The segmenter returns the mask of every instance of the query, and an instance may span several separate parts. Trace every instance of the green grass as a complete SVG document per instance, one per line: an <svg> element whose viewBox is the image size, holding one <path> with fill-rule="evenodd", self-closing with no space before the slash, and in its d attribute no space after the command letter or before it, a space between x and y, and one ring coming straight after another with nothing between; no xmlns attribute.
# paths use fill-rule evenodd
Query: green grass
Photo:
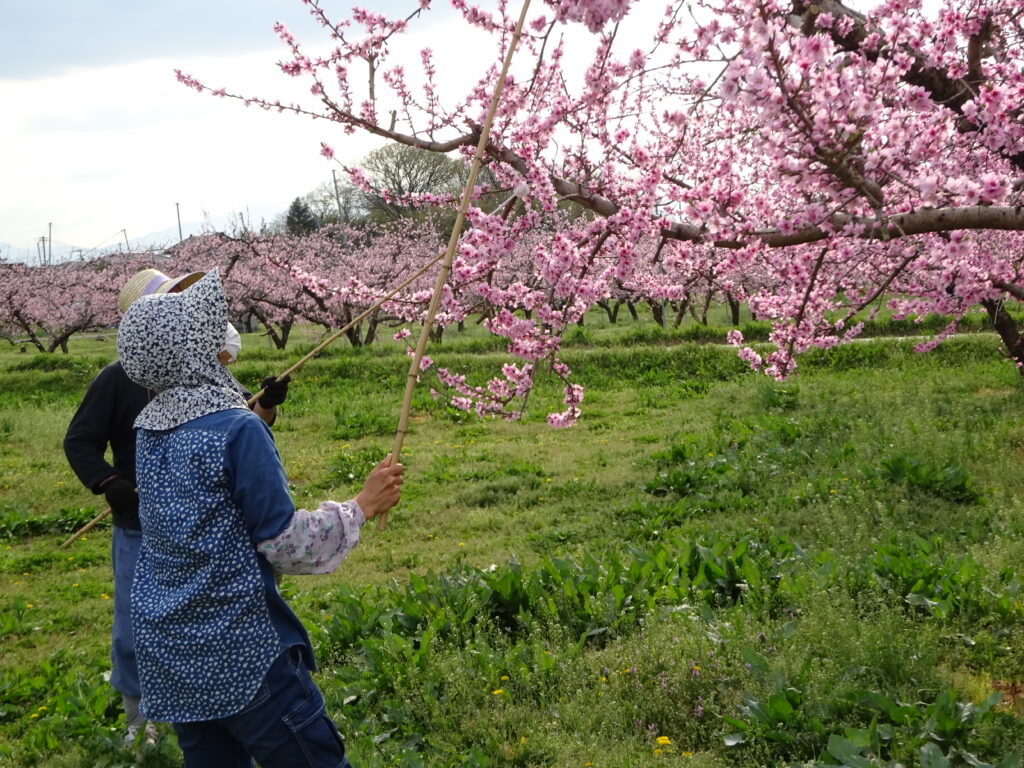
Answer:
<svg viewBox="0 0 1024 768"><path fill-rule="evenodd" d="M409 467L403 498L384 532L368 529L359 548L337 573L323 577L285 577L282 590L311 632L322 665L317 677L356 763L365 766L591 766L1010 765L1024 747L1019 703L989 697L1023 683L1024 474L1024 387L988 334L950 340L929 356L915 355L911 341L868 342L804 356L798 377L782 384L748 373L729 348L678 343L638 326L630 345L607 342L619 330L590 328L592 338L567 349L565 358L587 390L583 418L573 430L553 431L543 423L545 410L558 408L558 386L543 377L523 423L477 422L419 393L403 460ZM101 507L67 470L60 445L64 430L91 375L114 354L111 343L82 338L67 356L0 354L0 764L80 767L129 764L134 756L118 746L119 706L106 683L110 612L109 527L101 526L64 551L58 544ZM299 506L352 495L368 468L389 449L408 360L399 345L383 344L368 350L332 349L302 369L274 431ZM308 335L283 354L248 336L234 373L250 387L288 365L316 339ZM504 359L483 341L452 339L430 352L435 359L482 381ZM148 766L179 766L180 758L170 737L136 757Z"/></svg>

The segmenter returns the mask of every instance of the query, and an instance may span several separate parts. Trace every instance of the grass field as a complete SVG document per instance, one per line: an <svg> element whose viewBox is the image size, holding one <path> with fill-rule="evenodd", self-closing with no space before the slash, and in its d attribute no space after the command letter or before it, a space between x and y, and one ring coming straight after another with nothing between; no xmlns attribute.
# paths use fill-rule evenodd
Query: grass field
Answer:
<svg viewBox="0 0 1024 768"><path fill-rule="evenodd" d="M906 341L867 342L804 357L798 377L782 385L750 373L726 347L696 345L645 326L615 329L595 321L578 333L565 358L587 390L582 421L571 430L553 431L542 422L560 399L553 382L541 381L527 420L516 424L477 421L419 394L403 461L409 466L404 495L383 533L368 528L358 550L330 577L285 577L282 589L313 635L321 668L317 677L357 766L752 766L1018 765L1024 751L1021 688L1024 678L1024 473L1024 387L989 333L954 339L922 357ZM87 382L114 354L111 340L74 339L71 355L0 354L0 766L180 766L172 735L136 754L119 746L119 703L105 683L110 617L109 527L100 527L65 550L57 545L101 508L68 470L59 444ZM274 429L298 505L346 497L391 444L408 357L388 342L368 350L333 349L304 368ZM480 380L504 359L485 338L450 336L431 356ZM248 386L290 365L303 347L276 352L251 335L233 372Z"/></svg>

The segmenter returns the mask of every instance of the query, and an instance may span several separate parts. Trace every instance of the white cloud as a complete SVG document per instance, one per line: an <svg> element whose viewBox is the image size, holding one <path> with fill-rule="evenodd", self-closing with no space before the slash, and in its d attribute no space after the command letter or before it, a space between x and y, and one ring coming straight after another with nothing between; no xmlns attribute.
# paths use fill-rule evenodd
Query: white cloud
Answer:
<svg viewBox="0 0 1024 768"><path fill-rule="evenodd" d="M79 71L69 75L26 82L0 82L0 102L9 106L8 118L0 122L0 143L17 151L6 151L0 188L0 239L22 246L30 244L53 222L55 240L89 247L124 227L132 237L176 223L174 203L180 203L183 220L200 220L204 211L216 217L249 208L256 216L268 216L287 207L288 201L330 178L331 166L318 153L319 141L333 139L338 130L325 122L269 113L191 92L174 80L175 65L200 73L212 83L230 83L245 91L266 94L277 79L286 88L295 85L274 70L275 51L219 59L161 60ZM347 142L333 141L340 154L356 159L379 142L356 136Z"/></svg>
<svg viewBox="0 0 1024 768"><path fill-rule="evenodd" d="M349 137L329 122L247 108L236 101L197 94L176 81L173 70L179 68L213 87L224 86L234 92L313 104L306 81L284 77L274 64L285 51L280 47L242 54L156 59L100 68L80 69L67 74L24 81L0 80L0 102L6 106L0 125L0 145L5 147L0 174L0 241L31 249L52 221L55 241L89 248L125 230L131 238L177 226L175 203L179 203L183 222L247 212L253 225L286 209L291 200L331 178L332 165L318 154L321 140L329 143L342 161L353 162L383 142L361 132ZM420 48L433 48L443 98L461 98L499 55L492 39L448 14L414 21L409 33L393 41L394 63L404 65L412 83L418 82ZM576 24L562 30L589 54L595 41ZM581 70L588 58L584 55L565 59ZM520 61L520 77L529 76L529 63ZM364 76L354 72L354 83Z"/></svg>

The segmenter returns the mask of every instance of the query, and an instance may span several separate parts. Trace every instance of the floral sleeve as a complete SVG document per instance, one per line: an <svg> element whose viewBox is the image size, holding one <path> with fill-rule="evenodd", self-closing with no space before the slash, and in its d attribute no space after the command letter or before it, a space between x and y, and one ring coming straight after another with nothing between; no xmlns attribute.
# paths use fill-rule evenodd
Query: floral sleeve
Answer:
<svg viewBox="0 0 1024 768"><path fill-rule="evenodd" d="M314 511L297 508L288 527L274 538L259 543L257 548L277 571L289 574L326 574L336 569L348 554L359 542L361 528L365 522L364 513L355 500L340 503L326 500Z"/></svg>

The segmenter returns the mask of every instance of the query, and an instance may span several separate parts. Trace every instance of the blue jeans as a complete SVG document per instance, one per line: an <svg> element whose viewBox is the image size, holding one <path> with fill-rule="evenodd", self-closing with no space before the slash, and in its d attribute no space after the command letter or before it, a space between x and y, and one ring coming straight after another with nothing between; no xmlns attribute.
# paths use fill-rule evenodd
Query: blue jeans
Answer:
<svg viewBox="0 0 1024 768"><path fill-rule="evenodd" d="M261 768L352 768L345 756L344 744L334 724L327 715L322 695L310 677L297 646L293 646L274 662L252 701L240 712L218 720L172 724L185 757L186 768L251 768L253 759L257 760Z"/></svg>
<svg viewBox="0 0 1024 768"><path fill-rule="evenodd" d="M117 691L126 696L137 699L141 696L131 618L131 589L142 540L142 532L113 526L112 559L114 579L114 609L111 651L112 671L110 683Z"/></svg>

